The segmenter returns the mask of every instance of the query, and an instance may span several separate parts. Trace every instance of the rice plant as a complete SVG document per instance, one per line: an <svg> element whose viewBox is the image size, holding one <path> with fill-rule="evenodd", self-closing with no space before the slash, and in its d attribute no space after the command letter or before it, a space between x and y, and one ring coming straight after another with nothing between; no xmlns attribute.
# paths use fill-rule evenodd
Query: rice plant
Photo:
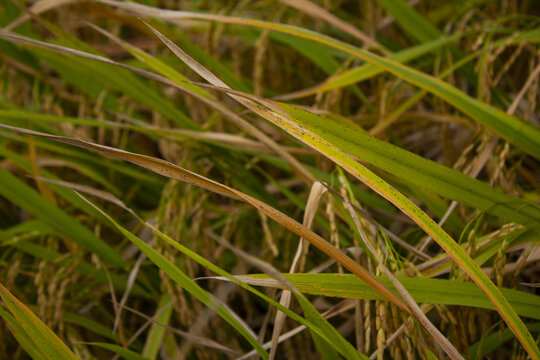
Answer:
<svg viewBox="0 0 540 360"><path fill-rule="evenodd" d="M470 1L448 2L391 0L339 1L301 0L214 1L6 0L0 3L0 344L1 359L337 359L540 359L539 239L540 235L540 129L539 124L540 20L536 1Z"/></svg>

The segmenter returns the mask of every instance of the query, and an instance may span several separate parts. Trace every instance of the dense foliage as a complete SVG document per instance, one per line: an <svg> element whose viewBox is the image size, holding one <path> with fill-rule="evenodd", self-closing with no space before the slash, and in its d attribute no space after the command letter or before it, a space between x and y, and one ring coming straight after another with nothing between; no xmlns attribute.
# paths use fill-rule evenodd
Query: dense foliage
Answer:
<svg viewBox="0 0 540 360"><path fill-rule="evenodd" d="M0 359L89 359L338 358L418 359L448 358L539 359L540 297L536 294L540 278L540 162L539 80L540 76L540 9L537 1L445 1L366 0L362 1L280 0L230 1L6 0L0 4Z"/></svg>

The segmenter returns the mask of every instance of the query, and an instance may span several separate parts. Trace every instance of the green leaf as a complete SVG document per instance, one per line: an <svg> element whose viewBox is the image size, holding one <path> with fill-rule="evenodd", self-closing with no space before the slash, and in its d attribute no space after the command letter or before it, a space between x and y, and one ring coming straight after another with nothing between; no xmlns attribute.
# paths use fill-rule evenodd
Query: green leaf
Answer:
<svg viewBox="0 0 540 360"><path fill-rule="evenodd" d="M168 325L173 309L171 296L167 293L166 293L161 296L159 304L156 311L156 315L154 319L158 323L152 323L151 327L146 340L142 355L149 359L156 359L157 356L165 336L166 330L162 325Z"/></svg>
<svg viewBox="0 0 540 360"><path fill-rule="evenodd" d="M183 47L189 51L197 61L221 74L226 81L242 91L250 91L250 87L246 85L246 83L237 77L233 71L220 60L215 59L211 56L202 48L187 38L183 33L183 31L175 31L174 37L178 42Z"/></svg>
<svg viewBox="0 0 540 360"><path fill-rule="evenodd" d="M351 49L351 54L355 54L359 57L419 87L432 93L455 107L492 131L500 137L504 139L516 147L540 159L540 128L515 116L506 113L490 105L473 98L452 86L439 79L398 63L361 50L355 50Z"/></svg>
<svg viewBox="0 0 540 360"><path fill-rule="evenodd" d="M295 291L295 296L310 319L306 320L257 290L239 280L230 274L181 244L140 218L130 209L122 205L123 208L139 219L143 224L151 229L155 235L201 265L260 297L271 305L276 307L288 316L309 328L319 339L323 340L348 359L355 359L368 360L366 356L360 353L332 326L328 323L302 294ZM168 260L112 219L109 215L96 207L99 211L111 221L117 228L121 232L147 255L150 260L193 295L214 310L234 327L239 326L235 317L229 317L228 313L225 308L218 304L201 288ZM250 342L255 341L254 347L262 356L267 356L265 351L242 327L238 330L247 337Z"/></svg>
<svg viewBox="0 0 540 360"><path fill-rule="evenodd" d="M0 317L2 317L7 324L11 332L20 346L28 353L32 359L37 360L47 360L47 357L43 354L24 329L9 312L5 311L1 306L0 308Z"/></svg>
<svg viewBox="0 0 540 360"><path fill-rule="evenodd" d="M499 347L503 345L514 337L514 334L507 328L502 331L502 338L500 332L498 331L490 335L483 336L481 340L469 347L468 354L471 359L485 359L487 355L491 353ZM537 323L527 324L528 329L533 333L540 334L540 322L535 322ZM479 354L483 357L478 357Z"/></svg>
<svg viewBox="0 0 540 360"><path fill-rule="evenodd" d="M338 341L332 344L344 344L343 337L331 326L327 322L307 299L302 294L295 294L296 299L298 300L307 319L318 325L322 329L326 328L331 331L326 331L328 337L338 339ZM330 345L333 343L329 343L322 338L315 332L308 328L312 337L316 347L320 354L322 359L329 360L338 359L338 352ZM360 356L357 356L358 352L356 352L353 357L347 357L348 359L357 358L364 359ZM350 343L346 342L345 346L350 347Z"/></svg>
<svg viewBox="0 0 540 360"><path fill-rule="evenodd" d="M64 321L73 325L76 325L86 329L96 334L98 334L108 338L114 341L121 341L120 336L112 331L112 326L108 327L100 323L94 321L86 316L82 316L77 314L69 313L64 313L63 316Z"/></svg>
<svg viewBox="0 0 540 360"><path fill-rule="evenodd" d="M415 39L421 42L426 42L438 38L440 34L437 28L422 16L412 7L403 0L377 0L395 19L402 28Z"/></svg>
<svg viewBox="0 0 540 360"><path fill-rule="evenodd" d="M382 70L387 71L408 82L430 92L463 112L479 123L485 126L499 136L518 148L540 159L540 128L515 116L509 115L499 109L471 97L453 86L448 84L441 80L412 68L401 64L388 58L381 57L367 51L319 33L309 30L289 25L250 19L197 13L181 12L183 18L204 19L247 26L259 27L293 35L320 43L335 49L340 50L376 66ZM136 8L131 4L122 3L115 1L107 0L107 2L119 7L127 8L144 16L148 15L143 12L144 6L140 5Z"/></svg>
<svg viewBox="0 0 540 360"><path fill-rule="evenodd" d="M515 311L500 291L482 270L456 242L426 214L410 200L364 166L357 162L344 150L334 144L324 133L320 136L299 125L296 118L287 112L288 119L282 115L274 112L278 105L286 111L294 107L260 99L261 103L269 108L265 111L261 110L257 112L264 117L301 141L325 155L382 196L389 200L414 221L443 248L446 252L459 266L486 294L492 302L499 313L520 340L525 349L531 354L540 356L540 351L536 343Z"/></svg>
<svg viewBox="0 0 540 360"><path fill-rule="evenodd" d="M318 136L298 125L293 117L279 109L279 103L257 98L247 94L241 94L246 99L241 102L250 109L332 160L382 196L389 200L414 221L444 249L447 253L472 280L485 292L507 324L513 331L529 354L540 358L540 350L529 332L515 311L499 290L481 269L454 240L415 204L365 167L353 159L344 151L330 142L323 136ZM499 110L471 98L456 88L416 70L388 60L331 38L307 30L289 26L247 19L230 18L221 16L211 16L212 20L225 21L231 19L236 22L247 25L258 26L289 32L293 31L301 37L317 40L342 50L385 69L398 74L402 78L430 91L466 112L471 110L474 116L487 112L495 117L488 118L473 116L477 121L489 123L495 127L513 125L520 130L528 130L519 133L523 138L517 145L523 147L540 157L540 129L530 124L512 118L508 119L508 115ZM239 92L232 92L224 89L227 85L199 65L188 59L181 49L154 30L155 34L193 69L214 85L218 86L234 98L239 99ZM263 104L266 108L254 106L253 100ZM205 18L204 14L196 14L194 18ZM516 132L512 132L510 142L515 139ZM133 8L131 4L126 5Z"/></svg>
<svg viewBox="0 0 540 360"><path fill-rule="evenodd" d="M85 344L97 346L111 351L122 357L127 360L150 360L150 359L135 352L118 345L106 343L98 342L90 342L92 343L87 343Z"/></svg>
<svg viewBox="0 0 540 360"><path fill-rule="evenodd" d="M213 310L234 328L256 349L260 356L264 359L268 359L268 354L262 347L255 337L240 323L236 317L227 310L224 306L219 303L208 293L170 261L151 247L123 227L107 214L100 210L118 230L137 247L157 266L175 282L205 305Z"/></svg>
<svg viewBox="0 0 540 360"><path fill-rule="evenodd" d="M154 233L159 237L198 263L217 274L222 276L258 296L290 317L309 328L313 333L325 342L330 345L338 352L348 359L362 359L366 360L369 358L355 350L350 343L346 341L332 325L322 317L318 311L313 306L300 292L294 294L301 305L306 315L306 320L255 289L241 281L227 272L208 261L196 253L185 247L157 229L153 229Z"/></svg>
<svg viewBox="0 0 540 360"><path fill-rule="evenodd" d="M29 340L34 344L38 351L45 359L58 360L76 360L77 358L73 352L64 344L60 338L39 319L36 315L14 296L0 282L0 296L8 309L21 327L17 328L16 332L20 334L23 330L25 335L16 337L24 342L21 345L26 347L31 355L36 355L36 349L31 346ZM37 358L41 358L39 355Z"/></svg>
<svg viewBox="0 0 540 360"><path fill-rule="evenodd" d="M368 79L384 72L384 70L372 64L364 64L364 65L357 67L330 78L325 82L319 86L315 87L304 94L306 95L318 92L323 92L332 90L356 83ZM453 41L461 37L461 34L452 36L439 38L433 41L405 49L394 54L388 56L388 58L400 63L406 63L428 53L432 52Z"/></svg>
<svg viewBox="0 0 540 360"><path fill-rule="evenodd" d="M416 302L423 303L468 306L494 310L495 308L485 294L473 283L454 280L420 278L398 277L398 279L412 295ZM371 300L383 300L383 297L355 276L348 274L318 274L298 273L296 274L283 274L298 290L306 294L345 298ZM540 296L516 290L504 288L499 288L518 313L522 316L540 320ZM265 274L240 276L240 280L255 285L275 287L282 287L282 285ZM379 280L389 287L393 288L389 279L383 276L378 276Z"/></svg>
<svg viewBox="0 0 540 360"><path fill-rule="evenodd" d="M68 56L37 48L29 48L30 51L43 60L63 77L81 91L89 95L95 99L102 93L104 89L111 88L129 96L154 109L159 112L164 116L174 121L185 128L190 129L195 129L199 127L187 116L171 103L153 87L129 71L112 65L104 64L97 64L93 61L72 56ZM104 103L113 110L117 110L116 101L108 95L109 100Z"/></svg>
<svg viewBox="0 0 540 360"><path fill-rule="evenodd" d="M332 77L320 85L302 92L303 97L319 92L329 91L363 81L384 72L385 70L372 64L365 64ZM454 35L446 37L439 37L434 40L422 43L422 44L407 48L388 56L388 59L401 63L406 63L428 53L432 52L463 36L462 32ZM520 32L519 34L504 38L497 41L493 42L493 47L498 48L502 46L508 46L509 42L516 44L525 41L537 41L540 37L540 30L534 30L526 32ZM480 53L476 52L467 56L467 61L471 60Z"/></svg>
<svg viewBox="0 0 540 360"><path fill-rule="evenodd" d="M509 220L525 225L540 224L540 209L533 204L521 199L509 196L493 188L488 184L470 177L462 173L375 138L355 128L325 117L320 116L288 104L280 103L279 105L292 116L298 125L320 136L345 152L371 164L407 182L434 192L442 196Z"/></svg>
<svg viewBox="0 0 540 360"><path fill-rule="evenodd" d="M44 222L60 234L66 236L69 240L77 243L86 249L100 256L105 260L122 267L127 266L120 254L101 239L97 237L88 229L58 207L54 205L36 191L18 179L5 169L0 166L0 194L10 201Z"/></svg>

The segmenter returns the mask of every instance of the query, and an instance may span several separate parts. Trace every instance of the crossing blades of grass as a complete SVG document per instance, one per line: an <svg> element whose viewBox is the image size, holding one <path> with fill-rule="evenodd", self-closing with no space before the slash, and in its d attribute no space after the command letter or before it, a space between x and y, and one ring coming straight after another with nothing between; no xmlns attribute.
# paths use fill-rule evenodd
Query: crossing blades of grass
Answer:
<svg viewBox="0 0 540 360"><path fill-rule="evenodd" d="M321 84L286 95L275 97L278 100L289 100L307 96L340 88L366 80L384 72L384 69L371 64L365 64L331 77ZM446 37L441 37L400 51L388 56L388 59L401 63L405 63L437 50L455 40L459 39L463 34L459 33L454 35ZM499 48L503 46L508 46L509 43L518 44L523 41L537 41L540 37L540 30L532 30L507 37L493 42L493 48ZM479 52L467 55L467 61L471 60L479 54Z"/></svg>
<svg viewBox="0 0 540 360"><path fill-rule="evenodd" d="M287 107L277 102L263 99L250 95L231 90L224 87L222 81L202 67L169 40L164 37L157 30L153 30L156 35L178 56L195 71L218 89L225 92L234 98L244 97L246 101L240 101L244 105L272 123L278 126L299 140L328 157L393 204L406 214L440 245L486 294L493 303L499 313L516 335L526 350L531 354L540 357L540 351L533 338L515 311L498 289L482 270L454 240L426 214L410 200L364 166L355 160L346 152L341 149L326 138L310 131L298 123L298 114L292 114L287 111Z"/></svg>
<svg viewBox="0 0 540 360"><path fill-rule="evenodd" d="M36 191L18 179L5 169L0 166L0 182L3 184L0 187L0 194L27 211L34 216L41 220L71 241L78 243L84 248L93 252L114 264L124 267L126 264L122 259L119 253L101 239L97 237L87 228L53 204Z"/></svg>
<svg viewBox="0 0 540 360"><path fill-rule="evenodd" d="M214 96L195 84L191 84L186 77L158 59L132 46L106 31L89 23L88 25L103 34L126 49L134 56L154 70L175 83L179 89L194 95L199 99L214 107L228 117L240 127L246 130L290 164L293 169L301 176L305 178L310 185L316 179L296 159L263 132L249 122L225 109L216 99Z"/></svg>
<svg viewBox="0 0 540 360"><path fill-rule="evenodd" d="M109 147L71 138L49 135L29 130L6 126L0 124L0 127L7 129L56 141L88 149L112 157L128 161L167 177L172 178L195 185L227 197L247 202L286 228L307 240L322 251L359 277L404 311L409 313L408 307L393 293L383 286L366 270L321 237L281 212L254 198L237 190L218 183L161 159L137 154Z"/></svg>
<svg viewBox="0 0 540 360"><path fill-rule="evenodd" d="M261 99L262 104L268 104L269 108L258 113L289 133L325 155L396 206L414 221L443 248L446 252L470 277L486 294L504 320L531 355L540 357L540 351L531 335L519 317L500 291L483 271L453 239L427 215L411 201L365 167L356 161L347 153L331 142L326 138L308 130L300 125L290 113L288 119L273 111L280 104ZM281 110L286 110L291 107L281 106Z"/></svg>
<svg viewBox="0 0 540 360"><path fill-rule="evenodd" d="M494 214L503 218L525 224L538 221L539 212L537 208L523 200L509 197L493 189L489 185L481 183L458 172L371 137L353 127L347 126L332 119L319 117L313 114L305 113L311 120L310 124L304 123L303 126L311 127L312 131L324 132L326 137L331 138L350 154L369 162L392 174L433 191L446 197ZM205 98L210 95L195 85L184 83L184 77L156 59L125 44L123 45L146 62L157 71L169 77L172 81L183 84L180 88L194 90ZM302 174L307 178L312 178L297 161L256 128L242 119L234 117L239 125L246 128L285 159ZM93 59L114 63L107 59L90 54L85 55ZM85 54L79 51L72 53L80 55ZM6 116L14 116L12 110ZM293 107L290 111L296 111ZM396 159L398 152L400 156ZM37 45L37 41L32 42Z"/></svg>
<svg viewBox="0 0 540 360"><path fill-rule="evenodd" d="M516 147L540 159L540 128L515 116L509 115L499 109L475 99L441 80L412 68L401 64L388 58L381 57L369 52L322 34L309 30L293 26L251 19L190 12L159 9L139 4L120 2L113 0L100 0L100 2L124 9L145 18L154 17L173 22L183 19L198 19L216 21L223 23L235 24L262 28L286 33L321 43L335 49L343 51L393 74L398 77L431 93L454 106Z"/></svg>
<svg viewBox="0 0 540 360"><path fill-rule="evenodd" d="M356 351L352 345L343 338L336 329L329 324L303 295L295 291L296 296L306 314L306 320L265 295L246 284L237 280L228 273L182 245L140 218L130 209L125 206L121 201L107 194L100 196L112 202L126 210L136 217L153 231L156 235L167 243L210 270L232 281L261 298L295 320L306 326L328 345L332 346L335 350L349 359L367 360L366 356ZM192 294L208 306L216 311L245 336L251 336L237 327L236 317L229 319L227 310L212 298L208 299L208 294L174 265L151 247L132 234L104 212L96 207L105 216L127 237L148 256L148 258L175 280L184 286L189 286L186 290L194 290ZM253 338L247 338L263 358L268 358L268 354L261 348L259 343ZM220 309L226 313L219 313Z"/></svg>
<svg viewBox="0 0 540 360"><path fill-rule="evenodd" d="M481 358L486 348L536 359L539 353L526 329L536 334L531 322L523 326L518 316L538 319L536 299L501 287L535 282L530 276L536 256L535 241L540 226L534 157L538 155L538 128L495 110L503 107L535 125L536 46L540 38L534 18L523 11L533 5L472 8L459 4L408 6L405 0L376 0L368 4L321 4L313 0L281 1L305 14L278 3L269 9L263 0L222 7L223 2L184 2L179 12L158 9L164 2L91 1L42 0L28 11L20 1L0 5L0 46L2 94L0 101L0 124L71 138L69 143L0 129L0 166L15 176L34 175L21 184L34 185L72 221L93 225L98 238L114 241L126 264L139 249L117 230L117 225L158 242L154 249L161 255L180 254L170 263L193 277L195 268L227 278L242 288L211 282L207 285L219 293L226 287L247 302L246 332L258 325L249 306L251 294L259 296L256 311L271 319L274 303L214 265L239 268L265 262L269 268L259 268L295 294L305 314L286 314L302 325L279 340L308 328L314 341L292 340L303 347L280 347L279 352L316 351L323 357L365 358L335 329L354 329L360 353L377 349L371 357L393 357L411 352L430 359L442 354L431 340L424 342L420 331L402 332L414 319L405 315L395 318L395 305L382 302L397 293L384 278L371 277L349 263L349 267L387 297L368 287L377 300L326 299L341 305L322 316L281 272L287 268L291 247L289 228L328 252L327 244L275 209L301 216L310 184L318 181L336 197L330 199L325 214L317 214L314 231L321 231L372 269L374 257L348 249L360 235L339 199L346 201L342 167L355 177L352 186L371 196L362 198L356 208L374 234L379 223L395 232L396 250L386 237L377 244L392 270L407 265L406 256L424 277L443 275L449 282L418 286L427 316L436 322L455 307L428 305L438 297L466 303L469 325L457 331L462 318L444 327L444 337L467 355L467 349L479 336L473 325L487 328L471 358ZM35 210L27 199L15 201L13 191L0 189L0 246L6 281L15 293L38 299L39 313L80 309L76 301L93 304L88 315L104 326L54 317L54 326L74 344L106 340L118 357L122 348L137 351L123 356L153 358L161 351L175 349L189 357L208 348L186 350L202 344L180 332L133 311L118 337L112 337L114 317L103 300L107 293L126 288L125 270L89 246L89 239L72 239L77 232L52 226L46 215ZM154 319L172 298L171 326L186 326L193 313L179 309L184 300L225 327L212 329L213 336L227 342L230 356L239 356L238 343L249 352L241 358L256 355L240 333L226 334L228 324L187 293L159 286L163 272L148 258L141 268L130 300L134 307L153 306ZM106 188L145 216L137 221L115 209L114 224L70 189L83 191L51 179L68 178L89 189ZM493 188L435 162L453 164L469 174L467 160L475 157L494 132L507 137L495 148L496 137L472 165L487 161L479 177L493 182ZM0 306L0 315L8 323L17 341L33 358L44 358L12 314ZM440 220L451 199L456 221L445 225L463 250L453 248L454 241L405 198ZM346 34L366 39L355 27L376 37L376 54L317 33L327 32L359 43ZM297 107L250 95L251 90L269 97L285 93L280 101L318 92ZM320 251L306 258L307 269L342 268L331 259L319 265ZM76 344L76 355L100 357L107 350ZM429 243L415 221L446 250L433 246L419 251L410 244ZM394 320L377 330L367 325L384 317L383 309L391 310ZM192 67L212 85L188 82ZM146 337L135 340L133 326L145 320ZM455 287L472 294L473 298L444 293L444 286ZM129 14L151 18L164 36ZM187 66L152 38L151 30L185 62ZM5 355L18 345L9 337L0 352ZM198 169L216 182L169 164ZM223 199L197 188L193 184L246 203ZM43 303L41 288L48 291L55 304ZM345 312L349 315L334 319L335 328L323 319ZM263 233L268 243L248 241L254 235ZM313 293L319 299L341 289L323 287L327 294ZM264 321L257 341L270 334ZM139 165L102 158L105 153ZM469 274L478 284L461 286ZM433 162L396 146L414 149ZM248 108L242 114L231 97ZM381 134L397 147L373 138ZM187 345L177 343L173 333L185 338ZM75 137L89 141L74 148ZM371 138L358 124L369 124ZM498 343L498 333L513 344ZM220 245L234 252L211 251ZM178 238L174 240L159 231L158 227ZM478 269L497 281L497 288ZM208 232L223 239L215 244ZM505 330L499 312L511 328ZM111 144L107 151L94 144ZM260 347L274 350L275 342ZM267 223L268 216L283 224ZM200 256L181 245L201 251ZM245 16L261 21L222 15ZM321 86L307 87L327 79Z"/></svg>
<svg viewBox="0 0 540 360"><path fill-rule="evenodd" d="M257 351L262 358L266 359L268 356L267 352L263 349L255 337L231 312L190 278L170 261L136 236L122 227L109 216L96 207L97 210L102 212L115 226L120 232L135 245L155 264L175 282L208 307L212 309L221 317L241 334Z"/></svg>
<svg viewBox="0 0 540 360"><path fill-rule="evenodd" d="M472 283L453 280L418 278L404 277L398 277L399 281L404 285L418 303L457 305L495 310L494 306L480 289ZM288 274L284 275L298 290L307 294L356 299L373 300L381 300L380 295L353 276L346 274ZM512 289L501 288L501 291L520 315L530 318L540 320L540 296ZM246 275L238 277L241 280L252 285L276 288L283 288L283 284L265 275ZM378 278L392 288L390 281L384 276Z"/></svg>
<svg viewBox="0 0 540 360"><path fill-rule="evenodd" d="M290 100L308 96L318 93L329 91L347 86L368 79L384 72L384 70L372 64L364 64L331 77L321 84L286 95L275 97L278 100ZM458 39L460 35L445 37L423 44L408 48L394 54L389 55L388 58L400 63L405 63L432 52L438 49L452 41Z"/></svg>
<svg viewBox="0 0 540 360"><path fill-rule="evenodd" d="M230 119L235 123L248 131L261 141L265 145L279 155L289 163L294 171L306 180L309 185L316 180L311 173L306 170L294 157L263 132L244 119L228 109L203 90L185 82L185 77L174 70L167 65L155 58L122 42L117 39L127 49L153 69L158 72L164 74L171 78L167 78L138 68L128 66L101 56L90 53L40 41L4 31L0 30L0 38L4 38L18 43L30 45L45 49L54 51L60 54L53 54L58 58L64 60L61 54L66 54L78 56L112 65L115 65L123 69L127 69L145 77L165 83L176 87L213 107ZM94 26L94 28L108 36L113 36L105 32ZM63 72L70 67L62 67ZM83 71L85 75L89 71ZM80 71L78 67L75 68Z"/></svg>
<svg viewBox="0 0 540 360"><path fill-rule="evenodd" d="M505 219L526 225L539 224L540 214L540 209L530 202L514 197L509 196L493 188L488 184L472 178L462 173L375 138L355 128L322 116L312 113L291 105L280 103L279 106L288 112L299 126L310 131L327 140L348 154L367 162L407 182L434 192L442 196L495 215Z"/></svg>

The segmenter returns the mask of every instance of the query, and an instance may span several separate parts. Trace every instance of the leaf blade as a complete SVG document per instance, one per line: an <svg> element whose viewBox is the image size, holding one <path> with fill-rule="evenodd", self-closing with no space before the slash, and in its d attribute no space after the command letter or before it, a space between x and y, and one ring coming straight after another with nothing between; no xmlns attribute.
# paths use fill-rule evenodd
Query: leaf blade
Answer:
<svg viewBox="0 0 540 360"><path fill-rule="evenodd" d="M0 282L0 296L11 313L24 330L29 337L42 354L48 359L71 360L77 360L76 356L53 331L49 328L29 309L19 300L5 287Z"/></svg>

